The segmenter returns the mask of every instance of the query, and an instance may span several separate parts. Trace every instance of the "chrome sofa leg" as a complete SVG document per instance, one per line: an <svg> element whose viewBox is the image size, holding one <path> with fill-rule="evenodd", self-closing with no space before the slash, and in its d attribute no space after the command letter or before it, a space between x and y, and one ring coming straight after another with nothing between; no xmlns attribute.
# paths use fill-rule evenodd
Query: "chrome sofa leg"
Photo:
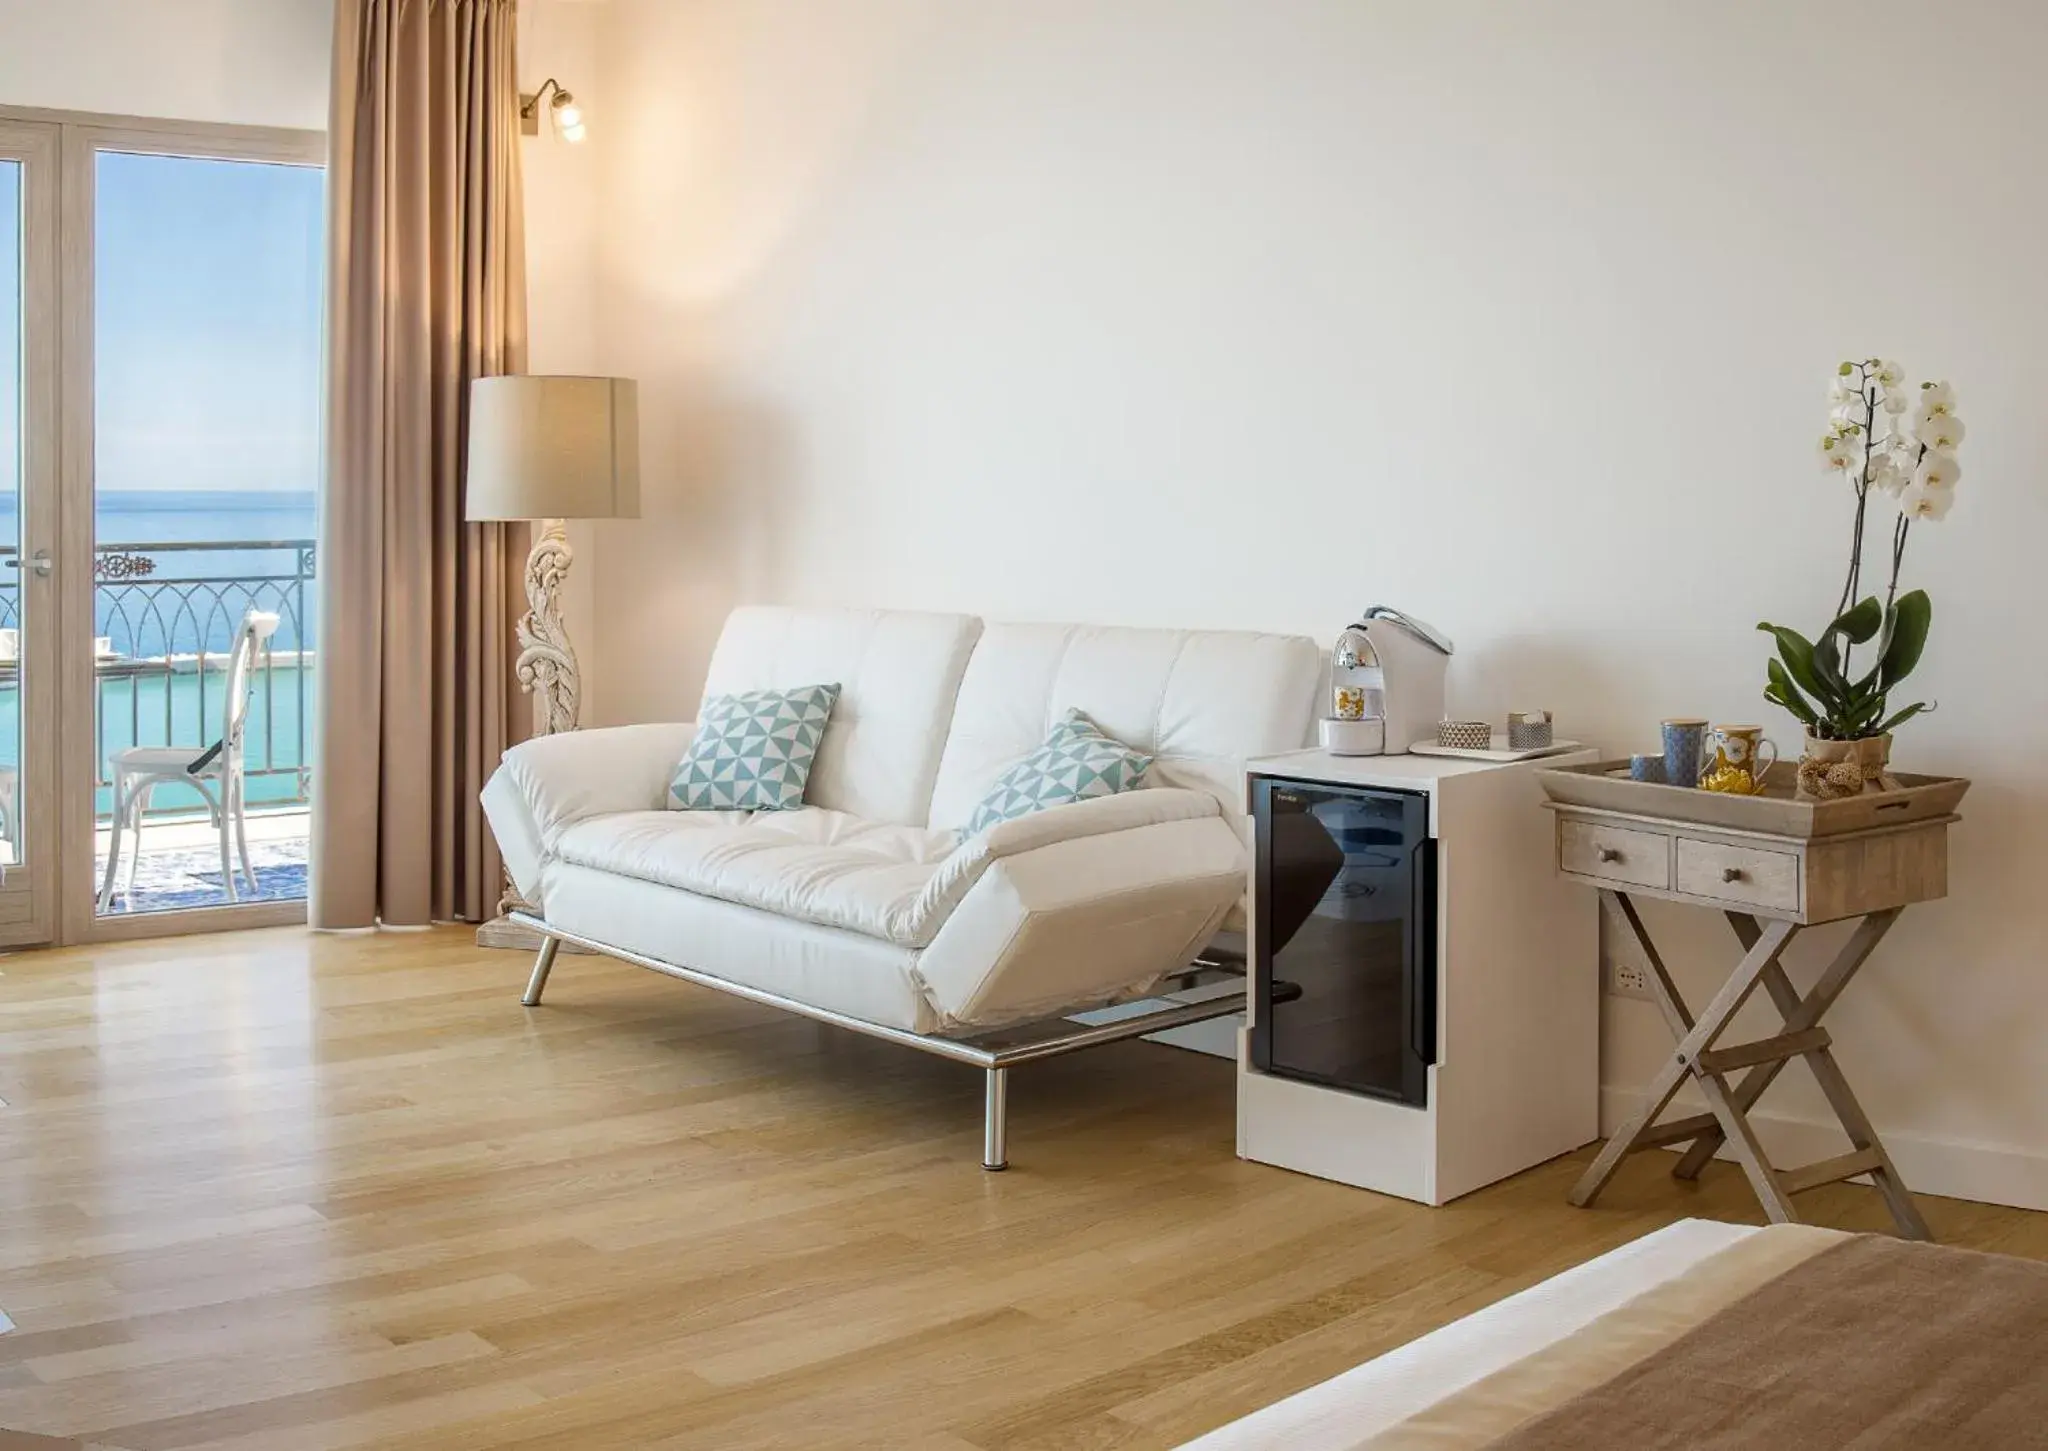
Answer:
<svg viewBox="0 0 2048 1451"><path fill-rule="evenodd" d="M986 1070L986 1089L983 1169L993 1172L1006 1169L1007 1109L1007 1068L995 1067Z"/></svg>
<svg viewBox="0 0 2048 1451"><path fill-rule="evenodd" d="M549 936L543 939L530 980L522 999L522 1005L529 1007L539 1005L547 981L561 944L560 939Z"/></svg>

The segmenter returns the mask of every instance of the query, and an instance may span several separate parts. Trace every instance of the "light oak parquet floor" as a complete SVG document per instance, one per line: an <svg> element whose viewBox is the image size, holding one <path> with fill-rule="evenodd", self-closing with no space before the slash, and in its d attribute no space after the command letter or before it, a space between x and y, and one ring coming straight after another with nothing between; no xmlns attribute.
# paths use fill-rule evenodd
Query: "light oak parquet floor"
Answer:
<svg viewBox="0 0 2048 1451"><path fill-rule="evenodd" d="M142 1451L339 1451L875 1445L930 1451L1170 1446L1688 1213L1753 1221L1757 1207L1734 1169L1716 1164L1696 1188L1673 1183L1656 1153L1633 1161L1592 1212L1564 1203L1584 1153L1434 1211L1235 1160L1228 1065L1150 1044L1122 1045L1017 1072L1012 1085L1012 1171L979 1171L979 1074L588 956L562 958L543 1009L519 1008L525 957L477 950L461 930L350 939L279 930L0 958L0 1305L19 1325L0 1339L0 1426ZM1929 1198L1928 1216L1943 1240L2048 1258L2048 1216ZM1881 1229L1886 1217L1873 1191L1840 1185L1801 1200L1818 1222Z"/></svg>

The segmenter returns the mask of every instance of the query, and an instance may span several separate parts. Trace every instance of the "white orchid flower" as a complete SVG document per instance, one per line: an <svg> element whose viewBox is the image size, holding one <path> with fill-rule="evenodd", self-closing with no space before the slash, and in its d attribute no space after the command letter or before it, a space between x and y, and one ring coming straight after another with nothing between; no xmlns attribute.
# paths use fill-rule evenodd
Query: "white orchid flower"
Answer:
<svg viewBox="0 0 2048 1451"><path fill-rule="evenodd" d="M1946 381L1923 383L1918 400L1917 416L1921 418L1953 415L1955 408L1955 396L1952 388Z"/></svg>
<svg viewBox="0 0 2048 1451"><path fill-rule="evenodd" d="M1909 394L1904 389L1886 390L1881 401L1884 411L1894 417L1904 414L1907 410L1911 401Z"/></svg>
<svg viewBox="0 0 2048 1451"><path fill-rule="evenodd" d="M1910 469L1891 454L1880 454L1870 466L1867 482L1873 491L1897 496L1910 485Z"/></svg>
<svg viewBox="0 0 2048 1451"><path fill-rule="evenodd" d="M1912 488L1917 489L1953 490L1960 478L1961 471L1955 459L1949 455L1935 452L1930 449L1922 458L1913 476Z"/></svg>
<svg viewBox="0 0 2048 1451"><path fill-rule="evenodd" d="M1928 449L1946 454L1953 454L1966 435L1966 429L1961 419L1951 414L1930 417L1923 421L1918 430L1918 438Z"/></svg>
<svg viewBox="0 0 2048 1451"><path fill-rule="evenodd" d="M1937 521L1945 517L1954 504L1954 492L1952 488L1931 487L1916 483L1907 488L1897 500L1899 513L1912 520Z"/></svg>
<svg viewBox="0 0 2048 1451"><path fill-rule="evenodd" d="M1883 360L1878 363L1873 375L1880 386L1888 392L1905 389L1906 381L1903 365L1894 360Z"/></svg>
<svg viewBox="0 0 2048 1451"><path fill-rule="evenodd" d="M1864 451L1860 434L1832 431L1820 440L1820 452L1824 468L1853 478L1860 477L1864 460Z"/></svg>
<svg viewBox="0 0 2048 1451"><path fill-rule="evenodd" d="M1864 401L1864 393L1856 380L1838 376L1831 381L1828 397L1831 405L1838 406L1852 402L1860 404Z"/></svg>

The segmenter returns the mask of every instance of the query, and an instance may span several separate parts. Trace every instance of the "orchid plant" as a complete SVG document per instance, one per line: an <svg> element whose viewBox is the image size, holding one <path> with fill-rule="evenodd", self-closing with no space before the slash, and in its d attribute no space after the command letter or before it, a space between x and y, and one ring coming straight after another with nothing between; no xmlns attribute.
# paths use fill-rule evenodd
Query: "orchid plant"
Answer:
<svg viewBox="0 0 2048 1451"><path fill-rule="evenodd" d="M1848 569L1833 620L1815 641L1768 621L1758 626L1777 640L1777 657L1769 661L1765 698L1796 716L1816 739L1845 741L1879 737L1933 706L1920 701L1892 711L1889 696L1918 664L1931 624L1931 601L1924 590L1898 591L1907 541L1916 523L1940 521L1950 512L1960 474L1955 455L1965 433L1948 383L1931 381L1910 389L1898 362L1876 359L1840 363L1830 394L1830 427L1819 443L1823 467L1850 480L1856 504ZM1883 598L1862 595L1862 571L1867 519L1873 494L1889 499L1896 509L1890 539L1890 576ZM1860 676L1851 666L1853 652L1874 645L1874 657Z"/></svg>

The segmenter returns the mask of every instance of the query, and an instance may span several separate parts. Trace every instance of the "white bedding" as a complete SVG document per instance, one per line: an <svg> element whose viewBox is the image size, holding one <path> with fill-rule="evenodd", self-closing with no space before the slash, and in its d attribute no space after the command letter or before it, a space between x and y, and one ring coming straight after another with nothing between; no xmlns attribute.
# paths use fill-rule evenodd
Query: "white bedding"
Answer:
<svg viewBox="0 0 2048 1451"><path fill-rule="evenodd" d="M1289 1451L1345 1451L1540 1348L1576 1332L1591 1321L1757 1231L1755 1227L1685 1219L1542 1282L1379 1357L1188 1443L1182 1451L1247 1451L1251 1448L1285 1448Z"/></svg>

